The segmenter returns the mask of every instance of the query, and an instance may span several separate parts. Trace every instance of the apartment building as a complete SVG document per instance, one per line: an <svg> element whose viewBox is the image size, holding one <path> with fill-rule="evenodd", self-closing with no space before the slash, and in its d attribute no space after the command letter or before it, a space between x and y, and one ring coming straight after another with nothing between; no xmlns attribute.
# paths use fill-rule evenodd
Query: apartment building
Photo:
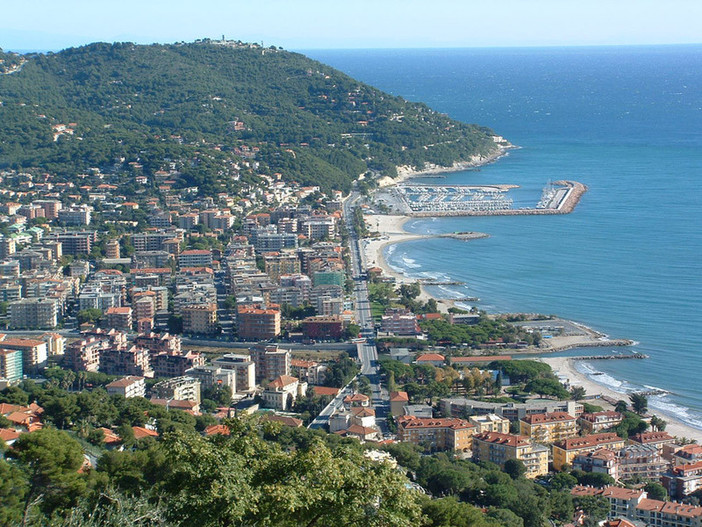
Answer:
<svg viewBox="0 0 702 527"><path fill-rule="evenodd" d="M208 250L188 250L181 252L178 256L178 262L179 268L203 267L207 267L211 266L213 261L212 252Z"/></svg>
<svg viewBox="0 0 702 527"><path fill-rule="evenodd" d="M0 385L4 385L17 382L21 380L23 376L23 354L21 350L2 349L0 346Z"/></svg>
<svg viewBox="0 0 702 527"><path fill-rule="evenodd" d="M145 397L145 381L144 377L138 376L127 376L109 383L106 387L108 394L113 395L121 395L126 398L141 397Z"/></svg>
<svg viewBox="0 0 702 527"><path fill-rule="evenodd" d="M404 415L396 418L399 441L408 442L419 446L429 451L445 450L458 451L467 451L471 449L473 435L477 427L466 420L453 418L424 418L408 415Z"/></svg>
<svg viewBox="0 0 702 527"><path fill-rule="evenodd" d="M582 428L583 433L588 434L598 433L602 431L618 425L622 421L623 417L621 413L614 411L601 411L603 412L587 413L583 413L578 419L578 425Z"/></svg>
<svg viewBox="0 0 702 527"><path fill-rule="evenodd" d="M272 408L283 411L289 410L296 398L305 395L307 386L307 382L300 382L297 378L286 375L282 375L277 377L268 384L262 394L263 401L266 407Z"/></svg>
<svg viewBox="0 0 702 527"><path fill-rule="evenodd" d="M558 470L562 470L565 465L572 466L575 457L595 451L604 448L611 450L619 449L624 447L625 440L613 433L602 433L598 434L593 434L581 437L574 437L557 442L552 445L553 465L554 469Z"/></svg>
<svg viewBox="0 0 702 527"><path fill-rule="evenodd" d="M152 394L159 399L172 400L170 399L189 401L200 403L201 399L200 390L200 381L192 377L185 376L168 379L160 382L152 386Z"/></svg>
<svg viewBox="0 0 702 527"><path fill-rule="evenodd" d="M132 307L110 307L105 312L108 326L112 328L128 331L132 329L133 320L132 319Z"/></svg>
<svg viewBox="0 0 702 527"><path fill-rule="evenodd" d="M510 421L507 419L494 414L488 414L484 415L470 416L468 419L471 424L475 425L477 429L476 433L495 432L497 433L508 434L510 427Z"/></svg>
<svg viewBox="0 0 702 527"><path fill-rule="evenodd" d="M183 321L183 332L188 333L209 334L213 334L218 331L217 318L217 304L205 304L203 305L186 305L181 308L181 312Z"/></svg>
<svg viewBox="0 0 702 527"><path fill-rule="evenodd" d="M220 368L234 371L236 375L236 382L237 392L252 392L256 387L256 368L255 364L248 355L230 354L225 355L213 361L212 365Z"/></svg>
<svg viewBox="0 0 702 527"><path fill-rule="evenodd" d="M261 382L265 380L271 380L281 376L290 376L291 360L290 350L282 349L275 345L268 345L262 344L253 347L250 350L255 366L256 382Z"/></svg>
<svg viewBox="0 0 702 527"><path fill-rule="evenodd" d="M490 432L473 435L472 451L473 455L473 460L477 462L484 461L489 461L504 467L505 462L511 459L521 460L527 469L526 476L530 478L534 478L548 473L548 463L549 453L548 448L543 445L532 443L528 437L516 435Z"/></svg>
<svg viewBox="0 0 702 527"><path fill-rule="evenodd" d="M533 414L520 419L520 434L528 437L533 441L547 444L577 436L576 418L565 412L551 412L549 413Z"/></svg>
<svg viewBox="0 0 702 527"><path fill-rule="evenodd" d="M10 319L10 327L18 329L50 329L55 328L58 322L58 306L54 299L34 298L26 298L9 303Z"/></svg>
<svg viewBox="0 0 702 527"><path fill-rule="evenodd" d="M275 338L280 334L281 328L281 318L280 311L276 308L263 309L259 307L239 306L237 310L237 333L239 338L247 340L267 340Z"/></svg>
<svg viewBox="0 0 702 527"><path fill-rule="evenodd" d="M48 350L47 343L41 340L22 338L17 337L13 338L4 337L0 342L0 349L13 350L19 350L22 354L22 366L24 374L34 372L45 367L48 359Z"/></svg>

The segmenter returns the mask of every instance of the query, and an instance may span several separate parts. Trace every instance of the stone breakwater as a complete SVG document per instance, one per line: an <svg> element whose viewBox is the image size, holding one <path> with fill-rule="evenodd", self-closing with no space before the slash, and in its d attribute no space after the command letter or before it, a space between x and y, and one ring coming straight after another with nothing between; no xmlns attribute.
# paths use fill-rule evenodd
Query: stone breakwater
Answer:
<svg viewBox="0 0 702 527"><path fill-rule="evenodd" d="M413 217L443 217L476 216L504 216L527 215L544 215L567 214L573 211L582 197L588 189L584 184L573 181L558 181L553 184L569 188L568 192L566 196L557 208L545 208L541 209L537 208L511 209L483 211L454 210L448 211L423 211L419 212L411 211L406 214Z"/></svg>

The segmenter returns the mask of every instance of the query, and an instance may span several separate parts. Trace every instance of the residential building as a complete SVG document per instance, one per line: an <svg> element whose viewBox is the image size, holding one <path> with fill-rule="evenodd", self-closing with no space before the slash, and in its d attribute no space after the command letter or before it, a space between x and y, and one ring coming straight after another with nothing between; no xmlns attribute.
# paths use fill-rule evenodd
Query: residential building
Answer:
<svg viewBox="0 0 702 527"><path fill-rule="evenodd" d="M420 333L420 331L415 314L407 310L393 309L387 311L381 318L381 331L385 333L396 335L414 336Z"/></svg>
<svg viewBox="0 0 702 527"><path fill-rule="evenodd" d="M344 322L340 316L327 316L319 315L305 318L302 322L302 327L303 337L309 339L332 340L340 340L345 334L345 326Z"/></svg>
<svg viewBox="0 0 702 527"><path fill-rule="evenodd" d="M201 400L200 389L200 381L190 376L183 376L169 379L159 382L152 387L152 394L159 399L171 400L170 399L185 401L193 401L199 404Z"/></svg>
<svg viewBox="0 0 702 527"><path fill-rule="evenodd" d="M390 400L391 414L396 417L404 415L403 407L409 403L409 397L406 391L402 391L390 392Z"/></svg>
<svg viewBox="0 0 702 527"><path fill-rule="evenodd" d="M126 398L141 397L145 397L145 381L144 377L138 376L127 376L109 383L106 387L108 394L113 395L121 395Z"/></svg>
<svg viewBox="0 0 702 527"><path fill-rule="evenodd" d="M661 482L668 492L670 496L678 499L682 499L694 493L702 488L702 461L695 461L697 462L676 465L672 466L669 470L662 475Z"/></svg>
<svg viewBox="0 0 702 527"><path fill-rule="evenodd" d="M264 255L264 268L265 272L271 279L274 283L279 283L282 275L296 275L300 273L300 261L294 252L286 252L282 253L275 252Z"/></svg>
<svg viewBox="0 0 702 527"><path fill-rule="evenodd" d="M644 432L631 436L628 441L630 444L637 443L647 445L653 445L662 453L665 445L671 445L675 443L675 438L666 432L656 431L652 431L650 432Z"/></svg>
<svg viewBox="0 0 702 527"><path fill-rule="evenodd" d="M424 418L408 415L396 417L399 441L408 442L420 446L429 451L443 450L460 451L467 451L471 450L472 438L476 427L465 420L453 418Z"/></svg>
<svg viewBox="0 0 702 527"><path fill-rule="evenodd" d="M23 376L23 352L19 350L2 349L0 346L0 380L5 384L19 382Z"/></svg>
<svg viewBox="0 0 702 527"><path fill-rule="evenodd" d="M549 452L547 447L531 442L528 437L494 432L486 432L474 435L472 444L473 460L477 462L490 461L503 467L506 461L511 459L522 460L527 470L525 475L531 479L548 473L548 466Z"/></svg>
<svg viewBox="0 0 702 527"><path fill-rule="evenodd" d="M471 416L467 419L478 428L476 433L495 432L505 434L509 434L510 425L510 421L503 417L493 414Z"/></svg>
<svg viewBox="0 0 702 527"><path fill-rule="evenodd" d="M290 351L286 349L282 349L275 345L270 345L260 344L250 349L255 366L256 381L260 383L265 380L272 380L278 377L290 375L291 361Z"/></svg>
<svg viewBox="0 0 702 527"><path fill-rule="evenodd" d="M154 373L150 363L150 355L147 349L135 346L123 347L115 347L111 346L101 351L99 368L101 372L110 375L130 375L148 377L153 377Z"/></svg>
<svg viewBox="0 0 702 527"><path fill-rule="evenodd" d="M576 418L564 412L550 412L552 413L533 414L520 419L520 434L527 436L535 442L544 443L551 443L577 436Z"/></svg>
<svg viewBox="0 0 702 527"><path fill-rule="evenodd" d="M217 322L217 304L206 304L204 305L186 305L181 308L181 312L183 321L183 332L187 333L212 334L217 333L219 329Z"/></svg>
<svg viewBox="0 0 702 527"><path fill-rule="evenodd" d="M110 307L105 312L108 326L112 328L128 331L132 329L132 307Z"/></svg>
<svg viewBox="0 0 702 527"><path fill-rule="evenodd" d="M23 338L11 338L5 337L0 342L0 349L11 350L19 350L22 354L22 369L24 374L36 372L46 366L48 358L48 350L46 342L39 340Z"/></svg>
<svg viewBox="0 0 702 527"><path fill-rule="evenodd" d="M225 369L235 371L236 377L236 385L238 393L253 391L256 387L256 368L255 364L248 355L226 354L225 355L213 361L211 365Z"/></svg>
<svg viewBox="0 0 702 527"><path fill-rule="evenodd" d="M586 454L604 448L611 450L621 449L624 445L625 441L614 433L601 433L580 437L574 437L557 442L552 445L553 467L557 470L562 470L565 465L572 466L574 460L576 456Z"/></svg>
<svg viewBox="0 0 702 527"><path fill-rule="evenodd" d="M557 401L544 399L528 400L523 403L502 403L487 401L481 401L464 398L447 398L441 400L442 411L446 415L461 417L472 415L482 415L492 413L506 418L512 421L516 421L528 415L561 411L578 418L583 412L583 405L574 401Z"/></svg>
<svg viewBox="0 0 702 527"><path fill-rule="evenodd" d="M213 365L202 365L191 368L186 371L186 375L194 378L200 381L201 387L228 386L231 390L232 394L236 393L237 389L236 384L236 370L226 369Z"/></svg>
<svg viewBox="0 0 702 527"><path fill-rule="evenodd" d="M17 301L11 302L9 306L10 316L10 327L20 329L48 329L55 328L58 322L58 306L54 299L34 298L26 298Z"/></svg>
<svg viewBox="0 0 702 527"><path fill-rule="evenodd" d="M443 367L445 363L445 358L443 355L435 353L428 353L419 355L415 360L416 365L428 365L436 367Z"/></svg>
<svg viewBox="0 0 702 527"><path fill-rule="evenodd" d="M279 309L275 308L264 309L259 307L239 306L237 310L237 334L240 339L251 340L267 340L275 338L280 334L281 328L281 317Z"/></svg>
<svg viewBox="0 0 702 527"><path fill-rule="evenodd" d="M590 487L576 486L571 491L572 497L591 496L601 496L607 499L610 505L609 518L625 518L634 522L638 525L644 525L668 527L700 527L702 523L702 507L675 502L648 499L646 491L616 487L606 487L601 489Z"/></svg>
<svg viewBox="0 0 702 527"><path fill-rule="evenodd" d="M213 258L212 257L212 252L208 250L187 250L182 252L178 256L178 262L179 268L204 267L208 267L212 265Z"/></svg>
<svg viewBox="0 0 702 527"><path fill-rule="evenodd" d="M302 396L306 393L307 383L301 382L296 378L290 376L284 375L276 378L267 385L262 394L262 396L265 406L283 411L288 410L293 404L297 397Z"/></svg>
<svg viewBox="0 0 702 527"><path fill-rule="evenodd" d="M578 424L581 428L584 434L590 434L597 433L615 426L622 422L623 416L621 413L614 411L600 411L602 412L588 413L583 413L578 419Z"/></svg>
<svg viewBox="0 0 702 527"><path fill-rule="evenodd" d="M91 222L91 217L92 207L85 205L80 205L67 208L61 208L57 213L58 221L63 224L69 226L74 226L89 225Z"/></svg>

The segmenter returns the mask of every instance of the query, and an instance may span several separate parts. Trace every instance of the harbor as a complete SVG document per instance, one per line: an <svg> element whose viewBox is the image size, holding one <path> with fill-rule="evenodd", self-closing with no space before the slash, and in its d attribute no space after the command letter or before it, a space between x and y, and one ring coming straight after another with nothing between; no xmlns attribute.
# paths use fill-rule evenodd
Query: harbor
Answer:
<svg viewBox="0 0 702 527"><path fill-rule="evenodd" d="M514 185L480 185L401 184L393 186L382 192L377 198L402 214L414 217L479 216L529 215L566 214L572 212L587 189L582 183L564 180L549 183L543 188L541 197L533 207L514 208L514 201L509 195L510 190L518 187Z"/></svg>

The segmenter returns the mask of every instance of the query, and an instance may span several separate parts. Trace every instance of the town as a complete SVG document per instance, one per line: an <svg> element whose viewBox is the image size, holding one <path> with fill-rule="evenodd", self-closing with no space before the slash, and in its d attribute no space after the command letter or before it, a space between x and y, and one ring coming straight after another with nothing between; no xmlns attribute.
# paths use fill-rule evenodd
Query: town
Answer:
<svg viewBox="0 0 702 527"><path fill-rule="evenodd" d="M434 300L418 301L419 285L397 287L392 278L364 262L359 240L366 230L358 192L325 194L318 186L302 186L263 174L240 195L201 196L196 188L174 187L177 169L168 164L148 178L137 161L118 168L132 172L137 191L124 193L117 177L96 168L81 177L82 185L10 170L3 171L0 210L0 298L4 329L0 339L0 435L9 452L26 437L53 428L68 431L85 445L82 471L97 467L104 452L138 449L172 430L185 427L206 437L231 434L232 419L257 419L283 427L316 429L361 443L369 454L396 467L426 453L449 452L457 463L495 464L515 478L525 477L549 488L568 489L572 503L561 523L609 520L608 525L662 525L674 527L702 524L702 446L665 433L665 421L647 413L645 395L634 394L629 401L599 401L554 375L548 365L505 353L539 347L540 332L476 311L468 312L455 308L440 313ZM451 493L448 482L424 478L423 492L439 495ZM55 128L56 134L69 133L71 125ZM417 464L414 479L423 481ZM82 403L75 395L90 393Z"/></svg>

